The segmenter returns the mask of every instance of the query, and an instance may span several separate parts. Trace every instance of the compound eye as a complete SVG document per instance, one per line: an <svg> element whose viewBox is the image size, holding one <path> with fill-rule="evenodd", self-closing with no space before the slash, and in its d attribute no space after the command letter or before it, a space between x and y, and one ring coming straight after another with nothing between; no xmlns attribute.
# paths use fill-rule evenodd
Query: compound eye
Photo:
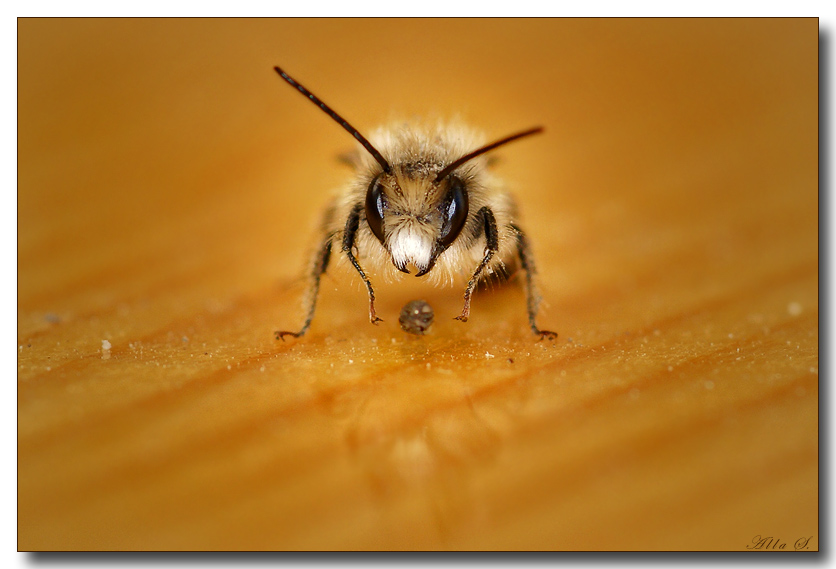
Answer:
<svg viewBox="0 0 836 569"><path fill-rule="evenodd" d="M368 223L371 229L374 234L382 244L384 243L383 220L384 213L388 206L388 201L382 190L382 185L380 181L380 174L373 179L368 188L365 205L366 217Z"/></svg>
<svg viewBox="0 0 836 569"><path fill-rule="evenodd" d="M441 245L446 249L458 237L467 219L468 213L468 196L463 182L459 178L451 177L449 183L449 188L446 196L441 205L442 225L440 240Z"/></svg>

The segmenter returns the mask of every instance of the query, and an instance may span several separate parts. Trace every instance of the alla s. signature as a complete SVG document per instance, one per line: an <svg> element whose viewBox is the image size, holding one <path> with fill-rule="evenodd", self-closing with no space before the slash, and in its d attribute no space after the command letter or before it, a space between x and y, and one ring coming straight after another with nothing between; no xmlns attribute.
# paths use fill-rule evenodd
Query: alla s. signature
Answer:
<svg viewBox="0 0 836 569"><path fill-rule="evenodd" d="M788 543L776 537L756 535L752 540L751 544L745 547L749 550L780 550L789 551ZM812 536L798 538L792 545L792 550L799 551L809 550Z"/></svg>

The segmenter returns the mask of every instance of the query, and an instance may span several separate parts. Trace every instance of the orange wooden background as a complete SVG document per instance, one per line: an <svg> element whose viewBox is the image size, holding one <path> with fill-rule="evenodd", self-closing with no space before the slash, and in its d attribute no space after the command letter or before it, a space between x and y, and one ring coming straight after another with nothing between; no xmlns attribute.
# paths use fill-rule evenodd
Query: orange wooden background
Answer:
<svg viewBox="0 0 836 569"><path fill-rule="evenodd" d="M18 336L18 544L20 549L746 549L757 535L818 550L818 23L815 19L651 20L197 20L21 19L19 23ZM495 138L542 123L547 134L502 149L497 170L512 183L538 258L546 301L540 325L560 332L556 343L536 342L526 329L522 292L514 286L475 296L471 321L457 323L461 289L425 289L416 282L378 286L381 326L368 325L364 292L355 274L336 271L326 278L314 327L302 341L277 343L272 331L299 325L302 287L298 278L320 209L348 172L334 158L352 145L349 136L274 75L279 63L365 132L394 115L459 115ZM427 337L407 337L396 325L400 306L419 295L434 305L438 321Z"/></svg>

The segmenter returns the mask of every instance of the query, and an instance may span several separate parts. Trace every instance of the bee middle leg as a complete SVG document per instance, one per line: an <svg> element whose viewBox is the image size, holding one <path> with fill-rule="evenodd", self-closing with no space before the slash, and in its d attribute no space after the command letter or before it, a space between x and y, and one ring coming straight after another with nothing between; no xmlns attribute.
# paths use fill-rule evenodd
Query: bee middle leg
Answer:
<svg viewBox="0 0 836 569"><path fill-rule="evenodd" d="M312 259L309 277L309 283L305 301L306 305L306 318L301 329L297 332L287 331L276 331L275 334L276 339L284 340L285 335L298 338L304 335L310 327L315 311L321 277L326 272L329 262L331 254L333 235L329 235L324 240L322 244L316 251Z"/></svg>
<svg viewBox="0 0 836 569"><path fill-rule="evenodd" d="M522 267L526 274L525 287L528 317L530 327L535 335L539 335L541 339L555 340L557 336L557 333L539 328L536 323L536 315L539 307L540 299L536 284L536 278L537 272L530 246L524 232L517 225L510 225L516 234L517 240L517 253Z"/></svg>

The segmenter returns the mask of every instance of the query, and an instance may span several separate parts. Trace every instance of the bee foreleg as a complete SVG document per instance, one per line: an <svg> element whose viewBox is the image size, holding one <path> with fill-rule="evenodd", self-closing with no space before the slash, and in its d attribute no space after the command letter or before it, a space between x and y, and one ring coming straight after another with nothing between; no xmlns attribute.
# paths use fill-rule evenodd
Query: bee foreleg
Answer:
<svg viewBox="0 0 836 569"><path fill-rule="evenodd" d="M471 297L475 288L477 285L482 274L498 250L498 234L495 216L490 208L486 206L480 209L477 214L477 218L483 225L484 232L486 239L486 244L483 258L479 264L468 282L464 296L464 305L461 314L454 319L464 322L468 320L470 309Z"/></svg>
<svg viewBox="0 0 836 569"><path fill-rule="evenodd" d="M364 203L359 203L354 206L349 215L346 224L343 236L342 249L354 267L357 271L367 287L369 299L369 315L370 321L373 325L382 320L376 316L374 304L375 298L374 291L371 283L360 265L353 252L355 238L359 227L360 215L364 208Z"/></svg>
<svg viewBox="0 0 836 569"><path fill-rule="evenodd" d="M292 336L298 338L305 334L311 324L314 315L320 282L321 275L325 273L330 259L333 235L329 235L323 242L321 246L317 249L312 259L310 272L308 289L306 295L306 310L307 314L305 322L299 332L283 331L275 331L276 339L284 340L284 336Z"/></svg>
<svg viewBox="0 0 836 569"><path fill-rule="evenodd" d="M528 241L523 231L517 225L511 225L517 236L517 252L522 266L526 274L525 287L528 317L530 327L535 334L540 336L541 339L546 338L553 341L558 335L554 332L540 329L536 324L536 314L539 308L540 298L536 284L536 269L534 261Z"/></svg>

